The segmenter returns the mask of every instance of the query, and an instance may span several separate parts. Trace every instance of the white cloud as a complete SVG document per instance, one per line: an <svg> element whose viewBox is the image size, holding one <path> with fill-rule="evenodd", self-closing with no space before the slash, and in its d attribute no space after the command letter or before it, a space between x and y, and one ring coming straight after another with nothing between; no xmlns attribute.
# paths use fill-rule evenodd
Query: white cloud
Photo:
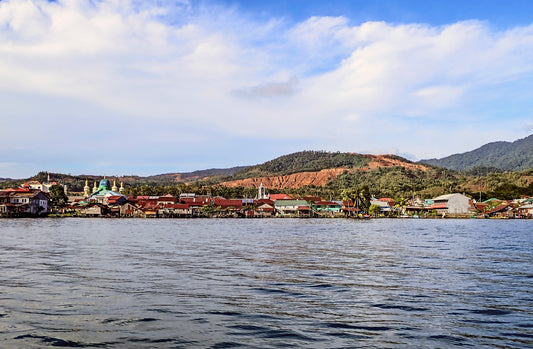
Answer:
<svg viewBox="0 0 533 349"><path fill-rule="evenodd" d="M28 99L17 105L42 101L42 109L23 112L28 125L40 124L44 114L49 122L66 122L67 116L55 117L62 106L53 104L64 99L69 100L69 110L97 110L98 120L121 126L121 132L139 135L140 139L172 138L173 128L177 138L200 139L207 133L228 144L251 136L288 141L302 140L302 148L314 146L334 150L395 149L426 158L431 151L443 150L426 146L420 151L421 143L444 139L445 133L479 126L478 120L491 114L491 103L503 103L488 99L499 94L499 86L506 85L500 96L512 99L515 94L527 110L531 110L532 91L520 88L533 81L533 25L501 31L492 29L488 23L471 21L436 27L418 24L395 25L382 22L369 22L351 26L345 17L313 17L301 23L292 24L275 18L265 22L255 22L232 9L217 7L215 11L186 2L157 1L147 2L119 0L97 2L77 0L50 2L42 0L10 0L0 2L0 90ZM15 127L10 126L18 108L0 111L0 147L12 147L6 140ZM85 125L92 118L86 112L76 129L79 141L88 141L94 136ZM139 152L150 154L156 151L154 143L138 141ZM485 123L487 139L498 124L493 120ZM464 141L449 151L467 150L472 142ZM51 137L60 132L51 127L46 129ZM438 132L432 132L433 123L440 120ZM174 147L186 143L174 141ZM174 155L168 151L167 162Z"/></svg>

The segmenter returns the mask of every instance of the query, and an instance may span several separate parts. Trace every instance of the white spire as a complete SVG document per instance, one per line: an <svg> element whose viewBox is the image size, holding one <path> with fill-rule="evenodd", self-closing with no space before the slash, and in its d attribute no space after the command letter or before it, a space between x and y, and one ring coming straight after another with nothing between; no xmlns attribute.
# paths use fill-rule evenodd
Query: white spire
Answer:
<svg viewBox="0 0 533 349"><path fill-rule="evenodd" d="M260 185L258 188L257 200L258 199L266 199L265 187L263 186L262 179Z"/></svg>

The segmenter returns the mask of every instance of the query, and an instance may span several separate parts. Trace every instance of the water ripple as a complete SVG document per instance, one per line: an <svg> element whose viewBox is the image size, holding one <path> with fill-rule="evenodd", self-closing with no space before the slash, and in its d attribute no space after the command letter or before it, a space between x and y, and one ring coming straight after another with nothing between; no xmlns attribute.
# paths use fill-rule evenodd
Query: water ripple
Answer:
<svg viewBox="0 0 533 349"><path fill-rule="evenodd" d="M186 220L5 219L0 226L0 339L2 348L38 347L173 348L249 348L298 347L321 348L369 347L376 348L473 347L530 348L533 341L533 315L531 292L533 256L533 238L530 221L456 220L375 220L364 222L349 220Z"/></svg>

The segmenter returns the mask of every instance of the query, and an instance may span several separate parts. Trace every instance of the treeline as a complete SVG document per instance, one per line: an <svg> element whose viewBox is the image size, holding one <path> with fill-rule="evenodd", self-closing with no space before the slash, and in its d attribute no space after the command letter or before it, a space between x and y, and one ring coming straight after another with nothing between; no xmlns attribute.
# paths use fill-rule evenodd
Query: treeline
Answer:
<svg viewBox="0 0 533 349"><path fill-rule="evenodd" d="M440 168L429 168L427 171L407 169L403 167L390 167L386 168L379 168L367 171L346 171L325 186L336 191L341 191L346 188L368 186L372 194L377 197L404 198L415 196L427 198L433 197L460 190L461 184L467 179L456 172Z"/></svg>
<svg viewBox="0 0 533 349"><path fill-rule="evenodd" d="M124 195L143 196L160 196L169 194L178 198L181 194L188 193L193 193L200 195L220 196L226 198L254 198L258 190L250 187L246 188L241 186L229 187L216 184L212 185L206 185L205 183L197 182L188 184L184 183L180 183L171 185L157 185L153 186L145 184L141 185L125 185Z"/></svg>

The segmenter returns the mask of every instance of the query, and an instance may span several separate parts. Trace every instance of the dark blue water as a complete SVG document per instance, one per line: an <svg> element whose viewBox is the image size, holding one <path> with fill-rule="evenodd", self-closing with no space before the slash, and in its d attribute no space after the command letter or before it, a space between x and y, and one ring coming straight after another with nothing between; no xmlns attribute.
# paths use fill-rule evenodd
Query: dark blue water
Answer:
<svg viewBox="0 0 533 349"><path fill-rule="evenodd" d="M240 220L28 219L4 220L0 224L0 348L80 347L127 348L178 348L285 347L290 346L320 348L368 347L379 348L443 348L452 347L533 348L533 221L493 220L382 220L360 221L333 219L311 220L272 219L266 220Z"/></svg>

